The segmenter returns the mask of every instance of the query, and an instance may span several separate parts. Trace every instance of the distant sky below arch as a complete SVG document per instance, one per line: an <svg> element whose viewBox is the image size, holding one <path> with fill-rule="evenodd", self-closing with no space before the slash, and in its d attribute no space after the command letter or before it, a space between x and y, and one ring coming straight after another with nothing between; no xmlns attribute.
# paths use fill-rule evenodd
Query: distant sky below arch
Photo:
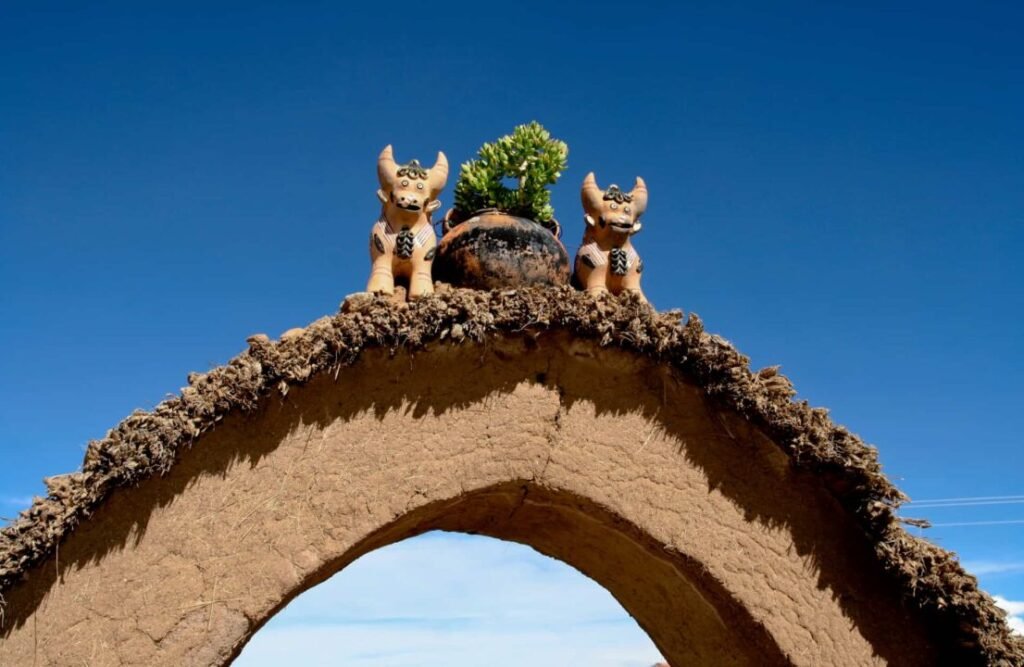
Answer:
<svg viewBox="0 0 1024 667"><path fill-rule="evenodd" d="M324 667L343 664L347 667L479 667L558 666L582 664L594 667L649 667L662 659L651 640L608 592L573 568L522 545L491 538L454 533L433 532L368 553L325 582L299 596L254 636L234 665L238 667L275 667L284 664Z"/></svg>

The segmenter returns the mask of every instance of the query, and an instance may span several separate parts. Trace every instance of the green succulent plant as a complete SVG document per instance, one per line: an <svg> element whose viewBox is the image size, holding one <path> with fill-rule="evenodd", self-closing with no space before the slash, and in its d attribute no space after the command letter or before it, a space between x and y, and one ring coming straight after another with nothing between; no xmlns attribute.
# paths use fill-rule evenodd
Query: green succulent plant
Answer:
<svg viewBox="0 0 1024 667"><path fill-rule="evenodd" d="M531 219L546 226L553 225L554 211L550 203L550 193L546 187L555 183L567 166L568 146L563 142L552 138L549 132L534 120L529 124L517 126L510 135L506 135L491 143L486 143L478 150L478 158L462 164L455 190L454 220L462 220L483 209L494 208L508 214ZM512 190L503 183L506 178L518 181L518 187Z"/></svg>

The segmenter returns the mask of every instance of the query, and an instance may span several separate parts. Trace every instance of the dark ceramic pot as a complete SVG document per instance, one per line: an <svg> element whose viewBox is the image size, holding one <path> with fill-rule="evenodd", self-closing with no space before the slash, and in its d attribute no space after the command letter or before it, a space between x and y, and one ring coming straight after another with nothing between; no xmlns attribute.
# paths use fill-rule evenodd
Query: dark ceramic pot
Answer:
<svg viewBox="0 0 1024 667"><path fill-rule="evenodd" d="M482 212L477 215L452 227L440 240L433 264L433 278L455 286L482 289L489 289L535 285L565 285L569 283L570 271L569 258L564 246L552 233L534 221L497 212Z"/></svg>

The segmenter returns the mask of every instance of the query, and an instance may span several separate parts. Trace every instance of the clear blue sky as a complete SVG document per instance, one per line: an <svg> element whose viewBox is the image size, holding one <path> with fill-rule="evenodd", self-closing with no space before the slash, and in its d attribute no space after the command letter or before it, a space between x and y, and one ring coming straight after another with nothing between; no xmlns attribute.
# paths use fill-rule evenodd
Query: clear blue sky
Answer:
<svg viewBox="0 0 1024 667"><path fill-rule="evenodd" d="M255 331L274 335L333 311L343 296L364 287L367 269L365 234L376 213L374 158L384 144L394 143L398 159L429 159L442 148L455 165L516 124L537 119L570 145L569 169L553 192L571 252L582 229L577 189L586 171L595 170L602 185L644 176L652 193L644 230L635 242L646 263L645 288L657 307L692 310L761 365L781 363L804 397L879 447L886 470L914 499L1024 495L1024 475L1019 462L1024 326L1024 53L1020 40L1024 11L1015 3L813 3L587 4L585 9L546 3L247 3L146 3L4 3L0 15L0 514L12 516L42 489L41 477L77 467L85 445L136 407L148 408L185 383L185 375L229 360ZM1024 601L1024 524L938 526L927 534L960 554L992 593ZM1024 503L912 509L938 523L1024 520Z"/></svg>

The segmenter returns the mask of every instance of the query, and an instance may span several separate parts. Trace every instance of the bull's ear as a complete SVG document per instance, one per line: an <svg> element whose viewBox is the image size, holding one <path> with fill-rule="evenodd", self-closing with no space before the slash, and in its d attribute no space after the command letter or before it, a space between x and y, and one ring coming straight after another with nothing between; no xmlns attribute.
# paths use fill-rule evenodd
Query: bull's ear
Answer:
<svg viewBox="0 0 1024 667"><path fill-rule="evenodd" d="M441 200L434 199L427 204L425 208L426 212L433 212L440 208L441 204Z"/></svg>
<svg viewBox="0 0 1024 667"><path fill-rule="evenodd" d="M376 193L378 198L382 204L386 204L388 201L388 195L382 189L378 189Z"/></svg>
<svg viewBox="0 0 1024 667"><path fill-rule="evenodd" d="M633 199L636 219L638 219L646 210L648 199L648 193L646 185L643 179L640 176L636 177L634 186L631 193Z"/></svg>
<svg viewBox="0 0 1024 667"><path fill-rule="evenodd" d="M587 212L584 216L585 223L589 226L592 227L596 225L596 222L594 218L588 213Z"/></svg>

